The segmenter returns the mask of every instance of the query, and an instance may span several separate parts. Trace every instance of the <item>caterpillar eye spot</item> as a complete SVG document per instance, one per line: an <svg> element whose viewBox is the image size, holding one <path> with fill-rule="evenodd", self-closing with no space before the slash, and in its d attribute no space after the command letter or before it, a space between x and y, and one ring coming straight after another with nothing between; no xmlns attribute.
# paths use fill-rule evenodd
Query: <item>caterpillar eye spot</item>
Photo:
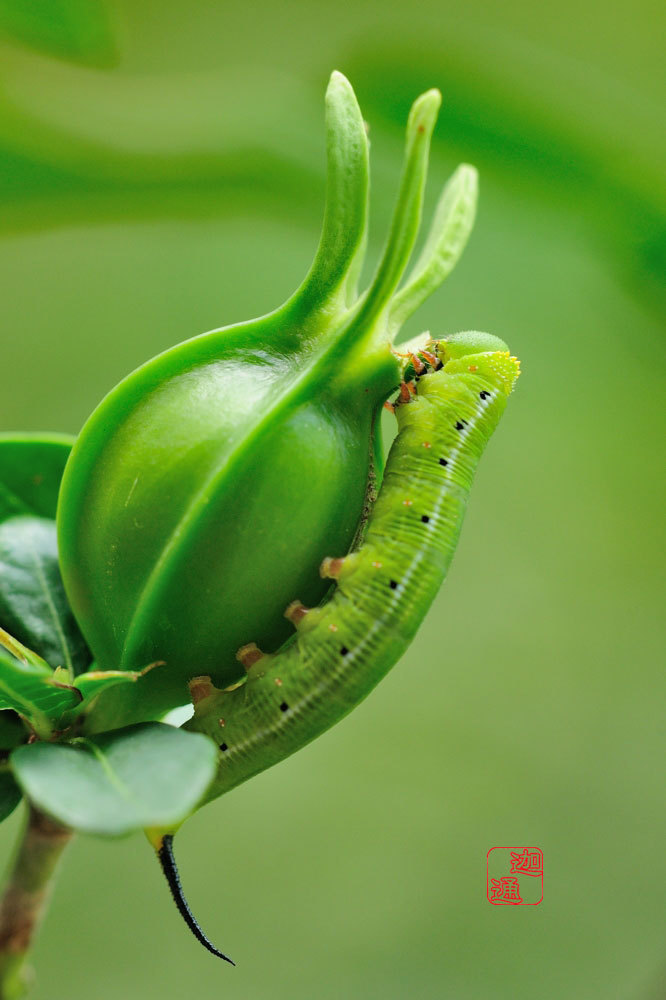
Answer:
<svg viewBox="0 0 666 1000"><path fill-rule="evenodd" d="M283 713L287 711L289 707L287 703L283 701L280 705L280 709Z"/></svg>
<svg viewBox="0 0 666 1000"><path fill-rule="evenodd" d="M430 517L426 515L422 515L421 520L424 523L429 523L430 519Z"/></svg>
<svg viewBox="0 0 666 1000"><path fill-rule="evenodd" d="M459 431L462 431L467 424L467 421L463 420L458 420L455 425L455 429Z"/></svg>
<svg viewBox="0 0 666 1000"><path fill-rule="evenodd" d="M226 743L222 743L219 747L219 748L221 752L225 752L228 750L228 746Z"/></svg>
<svg viewBox="0 0 666 1000"><path fill-rule="evenodd" d="M390 580L389 584L390 588L394 590L397 589L398 585L397 581L393 580Z"/></svg>
<svg viewBox="0 0 666 1000"><path fill-rule="evenodd" d="M442 466L447 466L449 461L443 458L440 458L439 460L439 464Z"/></svg>
<svg viewBox="0 0 666 1000"><path fill-rule="evenodd" d="M349 651L347 647L343 646L340 650L340 654L344 657L344 656L348 655Z"/></svg>
<svg viewBox="0 0 666 1000"><path fill-rule="evenodd" d="M480 399L484 400L490 397L491 393L485 390L484 390L479 393Z"/></svg>

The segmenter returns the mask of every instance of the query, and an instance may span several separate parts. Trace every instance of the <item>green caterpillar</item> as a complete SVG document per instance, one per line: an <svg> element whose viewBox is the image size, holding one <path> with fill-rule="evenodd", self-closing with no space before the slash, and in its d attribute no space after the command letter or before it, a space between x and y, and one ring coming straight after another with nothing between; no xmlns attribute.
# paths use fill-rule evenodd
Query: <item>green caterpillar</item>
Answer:
<svg viewBox="0 0 666 1000"><path fill-rule="evenodd" d="M296 635L275 654L263 654L253 642L239 649L238 657L248 671L245 681L227 690L216 690L208 677L195 678L190 685L195 712L185 728L207 734L220 746L219 772L206 798L213 799L301 748L349 713L396 663L413 638L447 572L455 550L474 473L485 446L498 423L519 372L519 364L499 338L475 331L428 343L404 366L410 383L403 382L395 410L399 429L388 458L380 492L371 510L359 548L343 558L324 559L320 574L336 581L336 590L326 604L311 610L294 600L284 612L296 627ZM183 898L172 852L173 832L155 831L152 839L178 906L191 929L208 949L226 959L203 935Z"/></svg>

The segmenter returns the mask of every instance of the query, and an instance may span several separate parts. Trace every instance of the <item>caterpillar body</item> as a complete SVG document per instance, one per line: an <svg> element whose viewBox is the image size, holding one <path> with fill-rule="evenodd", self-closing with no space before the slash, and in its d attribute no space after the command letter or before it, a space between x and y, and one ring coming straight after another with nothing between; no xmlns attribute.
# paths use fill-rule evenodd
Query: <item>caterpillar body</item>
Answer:
<svg viewBox="0 0 666 1000"><path fill-rule="evenodd" d="M252 643L237 653L248 672L245 681L231 690L218 691L207 677L195 678L190 685L195 711L186 728L208 734L220 747L219 773L206 798L212 799L299 749L341 719L363 699L398 660L412 640L446 574L455 550L476 465L500 418L519 373L519 364L499 338L477 332L458 334L444 341L430 341L405 367L413 376L409 387L404 383L395 409L399 429L390 451L379 495L373 504L360 548L344 557L324 559L320 572L338 583L330 601L312 610L295 601L284 612L297 628L294 638L274 655L264 654Z"/></svg>

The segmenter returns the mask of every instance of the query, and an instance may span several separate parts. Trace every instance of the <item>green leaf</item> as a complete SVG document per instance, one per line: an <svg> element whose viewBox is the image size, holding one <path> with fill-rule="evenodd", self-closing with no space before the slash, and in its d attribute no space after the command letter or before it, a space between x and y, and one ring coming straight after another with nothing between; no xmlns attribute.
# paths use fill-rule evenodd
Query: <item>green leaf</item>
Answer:
<svg viewBox="0 0 666 1000"><path fill-rule="evenodd" d="M24 663L35 665L39 667L46 668L51 672L49 664L41 657L32 650L24 645L9 633L0 627L0 645L14 657Z"/></svg>
<svg viewBox="0 0 666 1000"><path fill-rule="evenodd" d="M111 687L121 684L134 684L155 667L163 665L163 663L153 663L141 671L90 671L82 675L73 684L82 694L86 705L101 693Z"/></svg>
<svg viewBox="0 0 666 1000"><path fill-rule="evenodd" d="M21 514L31 514L55 520L58 494L64 468L75 439L69 435L0 433L0 521Z"/></svg>
<svg viewBox="0 0 666 1000"><path fill-rule="evenodd" d="M74 441L71 436L44 434L0 434L0 626L54 665L67 667L73 675L89 666L91 658L68 606L58 567L55 518L58 494L63 471Z"/></svg>
<svg viewBox="0 0 666 1000"><path fill-rule="evenodd" d="M0 823L11 814L22 798L22 794L20 789L17 785L11 772L3 769L0 773Z"/></svg>
<svg viewBox="0 0 666 1000"><path fill-rule="evenodd" d="M81 739L70 745L37 742L14 751L10 759L17 781L32 802L63 824L86 833L119 836L148 827L171 828L178 826L196 807L214 777L218 755L216 745L208 738L158 723L145 723L88 739Z"/></svg>
<svg viewBox="0 0 666 1000"><path fill-rule="evenodd" d="M107 67L116 61L116 48L109 21L106 4L98 0L0 0L0 29L21 42L30 45L51 55L96 66Z"/></svg>
<svg viewBox="0 0 666 1000"><path fill-rule="evenodd" d="M0 650L0 709L11 708L29 720L38 735L44 738L49 738L58 719L67 711L77 706L82 700L81 693L73 688L59 684L54 678L53 672L45 665L23 662Z"/></svg>
<svg viewBox="0 0 666 1000"><path fill-rule="evenodd" d="M163 664L159 662L150 665L141 671L91 671L80 676L74 683L73 688L80 693L82 699L80 703L74 706L61 718L59 728L63 729L74 721L76 717L89 710L94 702L102 692L119 685L130 685L135 684L139 681L152 669Z"/></svg>
<svg viewBox="0 0 666 1000"><path fill-rule="evenodd" d="M17 516L0 523L0 626L10 633L52 665L66 667L72 677L86 669L91 661L91 656L68 604L59 569L55 522L42 517L28 516Z"/></svg>

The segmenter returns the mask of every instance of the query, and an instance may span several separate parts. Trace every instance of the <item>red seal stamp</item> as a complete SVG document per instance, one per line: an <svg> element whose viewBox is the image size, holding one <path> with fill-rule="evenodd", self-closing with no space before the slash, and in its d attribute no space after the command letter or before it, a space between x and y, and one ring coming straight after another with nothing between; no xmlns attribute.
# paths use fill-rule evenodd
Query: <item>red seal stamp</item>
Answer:
<svg viewBox="0 0 666 1000"><path fill-rule="evenodd" d="M490 849L487 854L487 899L493 905L538 905L543 899L543 851L536 847L502 847L498 846Z"/></svg>

